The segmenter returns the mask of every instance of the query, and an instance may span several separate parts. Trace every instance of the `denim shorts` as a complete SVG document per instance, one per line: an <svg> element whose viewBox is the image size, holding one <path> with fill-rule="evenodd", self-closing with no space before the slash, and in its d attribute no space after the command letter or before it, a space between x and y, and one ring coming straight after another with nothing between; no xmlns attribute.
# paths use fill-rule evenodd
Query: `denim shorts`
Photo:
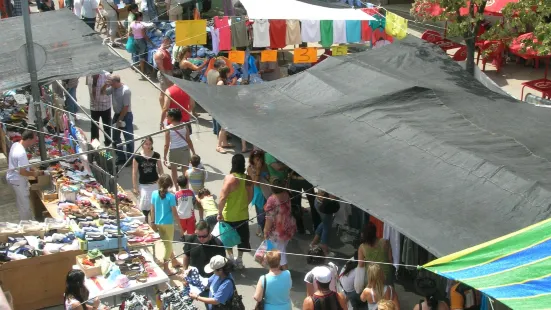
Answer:
<svg viewBox="0 0 551 310"><path fill-rule="evenodd" d="M136 53L140 60L148 58L147 57L147 44L145 40L146 39L135 39L134 42Z"/></svg>

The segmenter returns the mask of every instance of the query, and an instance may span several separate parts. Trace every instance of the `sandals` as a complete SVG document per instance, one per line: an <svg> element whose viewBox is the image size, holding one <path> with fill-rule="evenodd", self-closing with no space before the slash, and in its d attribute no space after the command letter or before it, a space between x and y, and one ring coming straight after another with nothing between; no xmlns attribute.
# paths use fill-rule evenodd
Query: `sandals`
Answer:
<svg viewBox="0 0 551 310"><path fill-rule="evenodd" d="M217 146L216 151L222 154L226 154L227 152L224 148L220 147L218 147Z"/></svg>

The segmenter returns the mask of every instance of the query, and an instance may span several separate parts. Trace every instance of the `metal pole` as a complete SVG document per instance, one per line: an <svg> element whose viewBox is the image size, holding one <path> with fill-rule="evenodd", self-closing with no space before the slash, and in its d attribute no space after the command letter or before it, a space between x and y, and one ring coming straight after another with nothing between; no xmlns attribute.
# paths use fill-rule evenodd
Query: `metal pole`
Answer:
<svg viewBox="0 0 551 310"><path fill-rule="evenodd" d="M121 235L120 214L119 206L118 189L118 177L116 161L114 154L112 154L112 166L113 164L112 173L113 174L112 179L114 183L114 187L113 192L115 200L116 215L117 225L117 231L118 247L119 253L121 250L121 242L122 244ZM110 151L114 153L115 153L115 150Z"/></svg>
<svg viewBox="0 0 551 310"><path fill-rule="evenodd" d="M40 103L41 100L35 59L34 48L34 44L32 36L32 31L30 18L28 1L24 0L21 0L22 14L24 25L26 41L27 65L30 76L31 84L31 89L36 118L36 125L41 132L44 128ZM39 147L41 160L47 160L47 154L45 144L44 133L38 132L39 142Z"/></svg>

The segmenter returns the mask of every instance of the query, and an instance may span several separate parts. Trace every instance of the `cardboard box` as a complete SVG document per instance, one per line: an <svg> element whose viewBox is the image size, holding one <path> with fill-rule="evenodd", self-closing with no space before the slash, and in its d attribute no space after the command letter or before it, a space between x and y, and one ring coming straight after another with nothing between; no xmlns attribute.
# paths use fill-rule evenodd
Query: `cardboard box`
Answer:
<svg viewBox="0 0 551 310"><path fill-rule="evenodd" d="M102 251L107 250L119 249L118 248L118 239L116 238L106 238L106 239L98 241L93 241L81 240L79 241L80 249L86 251L88 251L94 249L98 249ZM121 238L121 247L126 247L128 243L127 238L126 236L125 236Z"/></svg>
<svg viewBox="0 0 551 310"><path fill-rule="evenodd" d="M76 257L76 261L81 270L84 272L87 278L90 278L98 276L102 274L101 269L101 262L99 259L96 263L96 266L90 266L82 264L82 259L86 258L88 254L81 254L83 255L79 255Z"/></svg>
<svg viewBox="0 0 551 310"><path fill-rule="evenodd" d="M110 241L110 248L113 249L118 249L118 239L116 238L111 238ZM122 236L124 237L121 237L121 248L123 248L127 247L128 241L128 240L126 236Z"/></svg>
<svg viewBox="0 0 551 310"><path fill-rule="evenodd" d="M40 190L46 187L49 187L51 183L51 179L50 175L41 175L36 178L36 183L33 182L31 185L31 190Z"/></svg>

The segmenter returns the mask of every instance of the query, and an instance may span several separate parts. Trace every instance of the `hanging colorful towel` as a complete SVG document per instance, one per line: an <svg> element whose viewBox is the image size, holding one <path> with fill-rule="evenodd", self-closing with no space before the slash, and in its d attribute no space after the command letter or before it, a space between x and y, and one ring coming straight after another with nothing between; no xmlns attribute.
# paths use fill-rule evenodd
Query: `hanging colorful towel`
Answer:
<svg viewBox="0 0 551 310"><path fill-rule="evenodd" d="M400 40L405 38L407 35L407 27L408 21L405 19L393 13L387 11L386 15L386 19L385 32L389 35L395 37Z"/></svg>

